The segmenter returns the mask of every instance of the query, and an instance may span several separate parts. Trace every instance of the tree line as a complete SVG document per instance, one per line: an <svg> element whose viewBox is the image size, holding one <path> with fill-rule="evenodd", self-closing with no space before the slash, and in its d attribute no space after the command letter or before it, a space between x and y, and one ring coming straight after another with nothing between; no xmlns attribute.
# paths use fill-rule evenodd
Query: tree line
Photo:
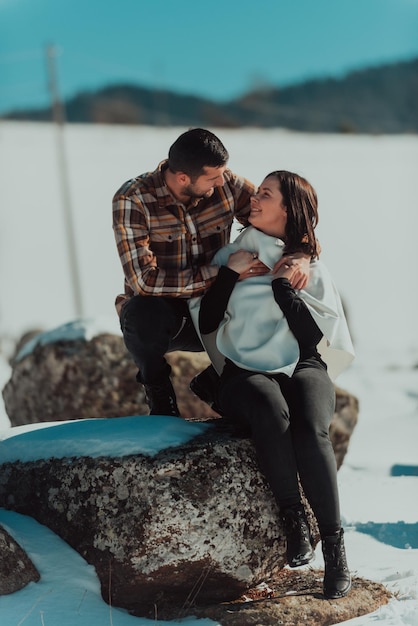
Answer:
<svg viewBox="0 0 418 626"><path fill-rule="evenodd" d="M129 84L110 85L95 91L84 91L67 100L64 105L67 122L86 123L198 126L238 128L248 126L262 128L280 127L307 132L372 133L418 133L418 58L410 60L351 72L340 78L321 78L283 87L267 86L253 90L236 99L226 102L219 102L206 98L178 93L168 90L146 88L142 86ZM47 121L52 119L52 109L48 107L40 109L30 109L8 112L2 119Z"/></svg>

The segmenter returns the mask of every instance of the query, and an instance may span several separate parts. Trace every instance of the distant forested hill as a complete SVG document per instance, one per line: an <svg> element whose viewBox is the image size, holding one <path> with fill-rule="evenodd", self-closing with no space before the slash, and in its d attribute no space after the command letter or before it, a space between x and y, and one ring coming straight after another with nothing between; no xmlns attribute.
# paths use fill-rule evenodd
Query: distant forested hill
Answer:
<svg viewBox="0 0 418 626"><path fill-rule="evenodd" d="M235 127L250 126L261 127L284 127L296 130L318 132L387 133L418 133L418 59L351 72L339 79L328 78L308 81L288 87L271 87L255 90L235 100L221 103L199 97L161 90L155 90L133 85L119 85L109 86L93 92L82 92L64 103L67 122L92 123ZM50 120L52 116L51 108L33 110L13 111L2 117L6 119L35 120Z"/></svg>

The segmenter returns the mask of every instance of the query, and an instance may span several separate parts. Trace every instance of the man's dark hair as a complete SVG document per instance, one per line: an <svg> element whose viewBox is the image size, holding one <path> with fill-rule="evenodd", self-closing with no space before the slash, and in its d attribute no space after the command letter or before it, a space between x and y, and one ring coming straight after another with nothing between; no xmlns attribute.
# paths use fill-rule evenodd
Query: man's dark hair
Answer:
<svg viewBox="0 0 418 626"><path fill-rule="evenodd" d="M221 167L227 164L229 155L226 149L220 140L212 133L206 129L196 128L188 131L179 136L170 148L168 158L168 167L172 173L181 172L186 174L193 180L204 173L204 167Z"/></svg>

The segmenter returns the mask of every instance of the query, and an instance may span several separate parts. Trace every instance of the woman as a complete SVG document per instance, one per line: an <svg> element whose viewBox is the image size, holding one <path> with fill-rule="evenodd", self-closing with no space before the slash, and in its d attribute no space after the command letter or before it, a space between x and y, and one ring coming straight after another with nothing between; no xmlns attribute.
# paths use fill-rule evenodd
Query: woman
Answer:
<svg viewBox="0 0 418 626"><path fill-rule="evenodd" d="M230 417L247 423L250 428L260 465L274 493L284 524L287 542L287 559L290 566L295 567L308 563L314 556L308 525L299 490L298 477L318 523L325 565L324 594L326 598L340 598L347 594L351 586L351 578L347 565L340 517L336 462L329 436L329 427L335 408L335 392L332 380L351 362L354 353L340 299L330 276L318 257L317 241L314 232L318 219L316 192L305 179L289 171L275 171L267 176L251 201L250 224L233 244L227 245L216 254L213 262L220 267L216 282L195 307L199 307L199 329L210 355L221 374L219 400L221 411ZM284 253L303 251L312 257L310 280L305 290L297 291L290 286L293 267L279 261ZM216 349L222 357L211 352L209 338L216 333Z"/></svg>

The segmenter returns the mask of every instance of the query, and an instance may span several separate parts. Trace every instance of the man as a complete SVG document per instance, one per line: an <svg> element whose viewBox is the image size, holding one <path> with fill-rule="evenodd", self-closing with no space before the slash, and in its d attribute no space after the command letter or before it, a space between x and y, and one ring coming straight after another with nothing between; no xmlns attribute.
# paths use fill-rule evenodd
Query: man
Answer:
<svg viewBox="0 0 418 626"><path fill-rule="evenodd" d="M144 385L150 414L179 415L175 394L170 378L170 367L165 358L166 353L177 350L196 351L204 350L189 314L188 300L205 292L215 279L219 268L210 262L217 250L229 242L231 228L234 218L246 226L250 207L250 198L256 191L251 182L232 173L227 167L229 155L220 140L210 131L197 128L183 133L170 148L168 159L160 163L155 171L141 175L125 183L116 193L113 200L113 226L118 250L125 276L125 291L116 298L116 307L119 314L124 341L138 368L137 380ZM210 402L217 375L210 367L193 380L192 389L201 398ZM303 263L296 279L300 287L306 280L307 270ZM260 262L254 266L254 273L261 273L267 270Z"/></svg>

